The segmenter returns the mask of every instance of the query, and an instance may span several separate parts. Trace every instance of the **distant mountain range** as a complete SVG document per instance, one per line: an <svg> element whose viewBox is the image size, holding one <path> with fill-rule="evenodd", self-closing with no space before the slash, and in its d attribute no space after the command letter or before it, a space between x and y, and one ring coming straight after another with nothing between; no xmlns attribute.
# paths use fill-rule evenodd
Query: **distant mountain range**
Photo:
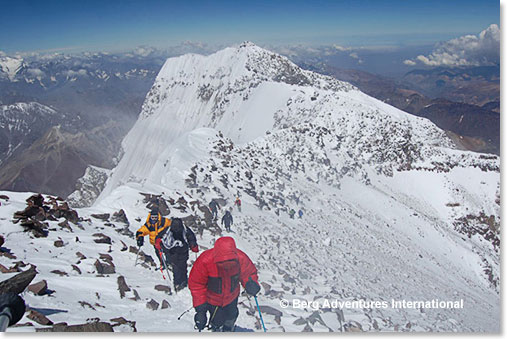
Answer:
<svg viewBox="0 0 507 339"><path fill-rule="evenodd" d="M499 100L499 86L494 67L485 67L453 69L439 69L419 71L412 71L399 80L392 79L362 71L347 69L342 69L319 63L317 64L302 64L305 68L332 76L338 79L349 82L368 94L400 109L413 114L427 118L443 129L450 132L450 136L465 149L482 152L500 154L500 127ZM465 95L470 91L474 91L475 95L471 96ZM437 90L438 86L442 87L442 93ZM460 99L464 100L454 101L449 98ZM423 92L432 96L425 95ZM442 96L438 97L440 92Z"/></svg>
<svg viewBox="0 0 507 339"><path fill-rule="evenodd" d="M137 118L142 103L164 59L134 55L113 55L98 53L75 56L60 55L32 57L25 59L0 56L0 124L0 188L9 190L38 191L65 196L74 190L77 179L83 175L88 165L110 168L114 165L113 159L117 157L121 140ZM60 180L39 180L39 174L47 178L46 172L58 175Z"/></svg>
<svg viewBox="0 0 507 339"><path fill-rule="evenodd" d="M0 55L0 177L0 189L38 191L65 196L74 190L77 179L83 175L88 165L111 169L116 162L121 141L130 129L141 111L143 102L167 56L145 48L133 53L116 54L98 53L86 53L79 55L39 55L22 58ZM305 68L349 82L368 94L409 113L428 118L447 132L457 145L464 149L500 154L499 113L499 69L494 67L417 70L408 73L401 79L392 79L362 71L341 69L316 61L300 64ZM41 165L40 151L45 145L58 145L43 159L45 171L58 173L59 169L64 169L64 180L40 182L33 170ZM183 54L197 49L205 55L208 51L204 46L182 46L178 51ZM201 88L203 98L213 94L212 88ZM59 142L55 144L54 137L57 133Z"/></svg>

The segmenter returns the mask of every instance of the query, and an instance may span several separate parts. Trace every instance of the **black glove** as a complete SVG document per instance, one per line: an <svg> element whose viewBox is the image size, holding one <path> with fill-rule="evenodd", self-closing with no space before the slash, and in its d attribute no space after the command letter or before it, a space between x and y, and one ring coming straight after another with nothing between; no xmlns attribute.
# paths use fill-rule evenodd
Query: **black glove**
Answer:
<svg viewBox="0 0 507 339"><path fill-rule="evenodd" d="M16 294L8 292L10 293L0 294L0 314L8 310L10 312L9 319L10 317L9 326L16 324L23 316L25 312L25 305L24 301L21 297Z"/></svg>
<svg viewBox="0 0 507 339"><path fill-rule="evenodd" d="M257 294L260 290L260 286L250 277L248 281L246 282L245 287L246 292L250 295L254 296L258 295Z"/></svg>
<svg viewBox="0 0 507 339"><path fill-rule="evenodd" d="M137 239L137 243L138 247L142 247L144 243L144 237L140 236Z"/></svg>
<svg viewBox="0 0 507 339"><path fill-rule="evenodd" d="M207 309L209 304L205 303L196 307L195 306L196 313L194 317L195 324L195 328L201 331L206 327L207 319Z"/></svg>

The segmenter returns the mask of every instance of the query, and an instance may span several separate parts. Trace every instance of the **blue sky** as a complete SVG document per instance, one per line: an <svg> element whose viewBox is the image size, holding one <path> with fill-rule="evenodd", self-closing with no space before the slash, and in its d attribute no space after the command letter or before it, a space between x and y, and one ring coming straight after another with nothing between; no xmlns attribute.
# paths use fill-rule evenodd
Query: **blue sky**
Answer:
<svg viewBox="0 0 507 339"><path fill-rule="evenodd" d="M493 23L500 24L500 2L496 0L431 0L419 1L409 0L301 1L297 0L247 1L140 1L90 0L46 1L0 0L0 50L8 53L34 51L69 50L77 49L114 51L144 45L159 47L174 45L186 40L205 42L211 44L230 44L248 40L261 44L324 44L333 43L349 46L384 44L394 44L405 45L431 43L467 34L477 34Z"/></svg>

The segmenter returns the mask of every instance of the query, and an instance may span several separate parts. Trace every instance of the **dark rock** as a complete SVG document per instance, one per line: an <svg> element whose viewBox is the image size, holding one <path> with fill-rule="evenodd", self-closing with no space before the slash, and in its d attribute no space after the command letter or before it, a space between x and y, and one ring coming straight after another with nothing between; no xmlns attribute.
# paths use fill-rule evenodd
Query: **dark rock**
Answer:
<svg viewBox="0 0 507 339"><path fill-rule="evenodd" d="M157 302L153 299L151 299L148 303L147 301L146 307L149 309L153 310L157 310L159 306L159 303Z"/></svg>
<svg viewBox="0 0 507 339"><path fill-rule="evenodd" d="M109 263L112 263L113 259L109 254L105 254L99 253L99 258Z"/></svg>
<svg viewBox="0 0 507 339"><path fill-rule="evenodd" d="M306 324L306 325L302 331L303 332L313 332L313 331L312 327L308 324Z"/></svg>
<svg viewBox="0 0 507 339"><path fill-rule="evenodd" d="M128 248L126 244L122 241L121 240L122 246L121 252L122 251L126 251Z"/></svg>
<svg viewBox="0 0 507 339"><path fill-rule="evenodd" d="M112 328L122 325L129 325L132 330L132 332L137 332L136 326L136 322L127 320L126 319L122 317L120 317L116 318L110 319L111 322L113 322Z"/></svg>
<svg viewBox="0 0 507 339"><path fill-rule="evenodd" d="M54 325L52 328L48 328L36 329L37 332L114 332L113 327L110 323L104 322L95 322L91 323L74 325L58 324Z"/></svg>
<svg viewBox="0 0 507 339"><path fill-rule="evenodd" d="M270 306L262 305L263 306L259 306L260 311L263 313L281 317L283 314L282 312Z"/></svg>
<svg viewBox="0 0 507 339"><path fill-rule="evenodd" d="M46 280L41 280L43 281L29 285L27 289L31 292L35 294L40 296L46 294L47 294L47 284Z"/></svg>
<svg viewBox="0 0 507 339"><path fill-rule="evenodd" d="M48 225L39 221L30 218L28 219L23 219L20 225L25 228L26 233L27 232L32 232L33 235L38 238L45 237L47 237L48 233L47 229Z"/></svg>
<svg viewBox="0 0 507 339"><path fill-rule="evenodd" d="M27 204L30 206L32 206L43 207L44 201L44 197L39 193L40 194L35 194L26 199Z"/></svg>
<svg viewBox="0 0 507 339"><path fill-rule="evenodd" d="M24 323L18 323L10 327L26 327L31 326L31 327L35 326L32 324L34 323L28 322Z"/></svg>
<svg viewBox="0 0 507 339"><path fill-rule="evenodd" d="M98 274L112 274L116 273L115 271L115 267L113 263L103 263L98 260L97 259L94 265L96 268Z"/></svg>
<svg viewBox="0 0 507 339"><path fill-rule="evenodd" d="M73 264L71 265L74 271L75 270L78 274L82 274L82 273L78 266L77 266Z"/></svg>
<svg viewBox="0 0 507 339"><path fill-rule="evenodd" d="M95 244L96 243L100 243L111 244L111 238L107 236L102 233L97 233L93 234L94 237L98 237L98 239L94 239Z"/></svg>
<svg viewBox="0 0 507 339"><path fill-rule="evenodd" d="M300 317L294 321L293 324L299 326L307 324L307 320L302 317Z"/></svg>
<svg viewBox="0 0 507 339"><path fill-rule="evenodd" d="M96 310L95 307L93 307L90 303L83 301L79 301L78 303L84 308L85 306L93 310Z"/></svg>
<svg viewBox="0 0 507 339"><path fill-rule="evenodd" d="M54 242L54 246L58 248L61 247L65 246L64 245L64 244L63 240L57 240Z"/></svg>
<svg viewBox="0 0 507 339"><path fill-rule="evenodd" d="M133 246L130 246L129 248L129 252L132 253L133 253L137 254L138 252L138 248Z"/></svg>
<svg viewBox="0 0 507 339"><path fill-rule="evenodd" d="M67 220L63 220L65 221L58 223L58 226L62 227L61 228L69 230L71 232L73 232L72 227L71 229L69 222Z"/></svg>
<svg viewBox="0 0 507 339"><path fill-rule="evenodd" d="M57 275L63 276L67 276L69 275L65 272L58 270L54 270L50 271L50 273L59 274Z"/></svg>
<svg viewBox="0 0 507 339"><path fill-rule="evenodd" d="M105 221L109 221L110 215L109 213L104 213L102 214L91 214L91 217Z"/></svg>
<svg viewBox="0 0 507 339"><path fill-rule="evenodd" d="M6 195L0 195L0 199L7 201L9 201L10 198Z"/></svg>
<svg viewBox="0 0 507 339"><path fill-rule="evenodd" d="M4 237L1 235L0 236L0 247L3 246L3 245L5 241Z"/></svg>
<svg viewBox="0 0 507 339"><path fill-rule="evenodd" d="M119 276L117 279L118 289L120 293L120 297L123 298L125 297L125 292L130 291L131 291L130 287L127 284L125 280L124 276Z"/></svg>
<svg viewBox="0 0 507 339"><path fill-rule="evenodd" d="M137 301L141 299L137 291L138 290L133 289L133 291L134 297L132 298L128 298L131 300Z"/></svg>
<svg viewBox="0 0 507 339"><path fill-rule="evenodd" d="M269 295L269 293L271 289L271 285L267 284L269 283L261 282L262 287L264 288L266 296L268 293Z"/></svg>
<svg viewBox="0 0 507 339"><path fill-rule="evenodd" d="M169 286L165 285L157 285L153 288L155 288L155 290L164 292L170 295L172 295L171 288Z"/></svg>
<svg viewBox="0 0 507 339"><path fill-rule="evenodd" d="M113 221L117 222L121 222L127 225L131 225L130 224L126 215L125 211L122 209L117 212L113 213L112 220Z"/></svg>
<svg viewBox="0 0 507 339"><path fill-rule="evenodd" d="M14 267L8 268L1 264L0 265L0 272L3 273L10 273L19 272L21 271L18 267Z"/></svg>
<svg viewBox="0 0 507 339"><path fill-rule="evenodd" d="M82 260L86 259L86 256L80 252L76 252L76 256L80 258Z"/></svg>
<svg viewBox="0 0 507 339"><path fill-rule="evenodd" d="M41 313L34 310L30 310L28 316L27 314L27 318L41 325L51 325L54 323Z"/></svg>
<svg viewBox="0 0 507 339"><path fill-rule="evenodd" d="M35 266L31 266L31 268L12 277L6 280L0 282L0 294L11 292L15 294L21 294L25 289L31 282L33 280L37 273L35 269Z"/></svg>
<svg viewBox="0 0 507 339"><path fill-rule="evenodd" d="M327 326L321 317L318 311L314 311L308 318L308 321L313 325L317 322L318 322L322 325L327 327Z"/></svg>
<svg viewBox="0 0 507 339"><path fill-rule="evenodd" d="M161 310L162 309L166 309L171 307L169 303L169 302L164 299L162 302Z"/></svg>

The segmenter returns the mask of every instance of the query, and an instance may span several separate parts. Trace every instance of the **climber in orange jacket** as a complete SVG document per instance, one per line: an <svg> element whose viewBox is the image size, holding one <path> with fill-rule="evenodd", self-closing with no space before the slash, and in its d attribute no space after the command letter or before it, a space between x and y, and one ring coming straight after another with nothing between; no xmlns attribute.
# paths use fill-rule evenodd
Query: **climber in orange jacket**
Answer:
<svg viewBox="0 0 507 339"><path fill-rule="evenodd" d="M158 251L155 246L155 239L158 234L166 229L171 226L171 220L163 217L160 215L158 208L153 208L148 216L146 221L144 225L137 230L136 235L137 244L140 248L144 243L144 236L149 235L150 244L154 246L154 248L156 255L159 259L162 266L163 264Z"/></svg>

